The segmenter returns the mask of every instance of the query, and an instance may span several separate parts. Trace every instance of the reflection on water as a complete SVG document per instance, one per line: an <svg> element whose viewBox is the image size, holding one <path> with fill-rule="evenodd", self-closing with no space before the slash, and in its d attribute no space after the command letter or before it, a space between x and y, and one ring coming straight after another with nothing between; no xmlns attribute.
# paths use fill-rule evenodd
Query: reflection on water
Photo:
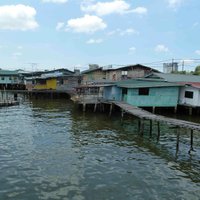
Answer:
<svg viewBox="0 0 200 200"><path fill-rule="evenodd" d="M195 135L195 147L196 151L190 156L187 152L189 148L188 132L182 129L181 136L180 152L176 159L175 152L176 134L174 129L163 125L161 129L161 139L157 144L156 139L156 127L154 127L153 138L149 140L148 121L145 125L145 135L142 139L137 133L137 120L132 117L126 117L122 122L119 114L115 114L111 117L103 113L94 114L93 112L84 114L74 106L71 102L64 100L50 100L42 100L28 101L18 106L0 109L0 199L28 200L43 199L68 199L90 200L115 199L113 200L129 199L200 199L200 193L199 189L200 183L200 161L199 152L200 140L197 132Z"/></svg>

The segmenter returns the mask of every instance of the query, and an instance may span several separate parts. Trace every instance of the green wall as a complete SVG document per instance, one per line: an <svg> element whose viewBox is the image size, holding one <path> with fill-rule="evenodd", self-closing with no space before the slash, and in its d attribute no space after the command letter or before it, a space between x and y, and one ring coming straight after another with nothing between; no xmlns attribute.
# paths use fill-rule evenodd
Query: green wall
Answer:
<svg viewBox="0 0 200 200"><path fill-rule="evenodd" d="M126 102L132 105L142 107L173 107L177 106L179 92L179 88L177 87L162 87L158 88L149 88L149 95L139 95L139 89L128 89L128 90L127 97L126 95L127 101Z"/></svg>

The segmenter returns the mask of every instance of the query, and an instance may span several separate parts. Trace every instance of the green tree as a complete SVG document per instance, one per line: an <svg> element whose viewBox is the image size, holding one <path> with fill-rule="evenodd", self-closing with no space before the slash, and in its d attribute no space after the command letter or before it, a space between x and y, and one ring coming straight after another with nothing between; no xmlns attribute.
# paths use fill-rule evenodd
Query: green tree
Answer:
<svg viewBox="0 0 200 200"><path fill-rule="evenodd" d="M194 73L192 74L196 75L200 75L200 65L198 65L195 69Z"/></svg>

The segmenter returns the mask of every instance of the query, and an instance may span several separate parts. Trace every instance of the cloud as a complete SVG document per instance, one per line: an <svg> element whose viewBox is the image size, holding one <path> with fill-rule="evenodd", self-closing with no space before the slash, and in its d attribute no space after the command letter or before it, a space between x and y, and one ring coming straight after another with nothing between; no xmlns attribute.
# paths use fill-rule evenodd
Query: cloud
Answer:
<svg viewBox="0 0 200 200"><path fill-rule="evenodd" d="M146 14L147 12L147 8L143 7L138 7L132 10L128 12L130 12L142 15L142 14Z"/></svg>
<svg viewBox="0 0 200 200"><path fill-rule="evenodd" d="M139 32L131 28L129 28L125 30L120 30L119 33L121 36L128 35L139 34Z"/></svg>
<svg viewBox="0 0 200 200"><path fill-rule="evenodd" d="M100 18L96 16L90 15L85 15L85 16L81 18L77 18L68 20L67 25L66 31L72 30L72 31L80 33L93 33L100 30L104 30L107 26L107 24Z"/></svg>
<svg viewBox="0 0 200 200"><path fill-rule="evenodd" d="M156 46L155 49L156 52L168 52L169 51L168 47L167 47L164 45L160 44Z"/></svg>
<svg viewBox="0 0 200 200"><path fill-rule="evenodd" d="M200 55L200 50L197 50L194 52L198 55Z"/></svg>
<svg viewBox="0 0 200 200"><path fill-rule="evenodd" d="M182 4L184 0L168 0L168 3L169 7L174 8L176 8Z"/></svg>
<svg viewBox="0 0 200 200"><path fill-rule="evenodd" d="M81 6L81 10L84 12L89 13L94 13L98 15L99 16L107 15L112 14L125 14L133 12L131 13L143 14L147 12L147 9L143 7L139 7L132 10L130 9L130 5L123 0L112 0L114 1L106 2L97 2L96 4L92 4L93 1L84 1Z"/></svg>
<svg viewBox="0 0 200 200"><path fill-rule="evenodd" d="M20 30L24 31L28 30L32 30L38 27L39 26L35 19L36 11L33 7L27 6L20 4L16 5L10 5L0 6L0 29L5 30Z"/></svg>
<svg viewBox="0 0 200 200"><path fill-rule="evenodd" d="M56 28L57 31L61 30L65 25L65 23L63 22L58 22Z"/></svg>
<svg viewBox="0 0 200 200"><path fill-rule="evenodd" d="M68 2L68 0L42 0L42 2L47 3L59 3L60 4Z"/></svg>
<svg viewBox="0 0 200 200"><path fill-rule="evenodd" d="M132 28L128 28L124 30L118 29L108 32L107 35L111 36L117 34L119 34L121 36L129 35L133 35L134 34L139 35L139 31L136 30Z"/></svg>
<svg viewBox="0 0 200 200"><path fill-rule="evenodd" d="M129 54L131 54L135 53L136 49L135 47L130 47L129 50Z"/></svg>
<svg viewBox="0 0 200 200"><path fill-rule="evenodd" d="M99 44L103 42L103 40L101 39L90 39L85 43L90 44Z"/></svg>

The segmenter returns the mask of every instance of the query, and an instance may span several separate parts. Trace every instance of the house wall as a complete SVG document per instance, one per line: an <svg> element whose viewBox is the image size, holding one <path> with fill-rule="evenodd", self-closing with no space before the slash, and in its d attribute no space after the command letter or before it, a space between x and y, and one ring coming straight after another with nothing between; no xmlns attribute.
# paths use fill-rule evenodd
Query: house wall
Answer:
<svg viewBox="0 0 200 200"><path fill-rule="evenodd" d="M0 78L0 84L16 84L20 82L19 77L13 76L5 76L1 75Z"/></svg>
<svg viewBox="0 0 200 200"><path fill-rule="evenodd" d="M80 77L76 76L75 77L63 78L61 82L61 79L59 82L61 83L57 84L56 90L68 91L72 91L73 90L74 92L74 88L78 86L80 81Z"/></svg>
<svg viewBox="0 0 200 200"><path fill-rule="evenodd" d="M103 96L104 99L108 100L112 100L121 101L122 96L121 93L121 88L119 88L115 86L111 86L107 87L104 87Z"/></svg>
<svg viewBox="0 0 200 200"><path fill-rule="evenodd" d="M46 82L46 84L36 84L34 87L34 89L43 90L47 89L46 90L52 89L55 90L56 89L57 81L56 79L47 79Z"/></svg>
<svg viewBox="0 0 200 200"><path fill-rule="evenodd" d="M123 99L127 99L127 103L128 103L135 106L144 107L173 107L177 106L178 101L179 89L178 87L162 87L160 88L149 88L149 95L139 95L139 89L128 89L127 95L124 96L128 96Z"/></svg>
<svg viewBox="0 0 200 200"><path fill-rule="evenodd" d="M83 82L86 83L88 81L103 80L106 78L105 72L100 70L96 70L98 71L89 72L85 74L83 74Z"/></svg>
<svg viewBox="0 0 200 200"><path fill-rule="evenodd" d="M200 93L199 89L189 86L184 86L186 87L183 87L180 89L179 102L180 105L184 105L188 104L186 105L196 106L200 106L200 100L199 102L200 97ZM193 92L193 98L186 98L185 96L185 92L188 91Z"/></svg>
<svg viewBox="0 0 200 200"><path fill-rule="evenodd" d="M125 77L130 78L139 78L143 77L147 74L150 73L149 70L146 70L139 68L130 69L132 68L125 70L126 69L122 70L121 69L119 70L110 70L106 71L106 78L107 80L118 81L123 79L122 73L123 71L127 71L127 76Z"/></svg>

